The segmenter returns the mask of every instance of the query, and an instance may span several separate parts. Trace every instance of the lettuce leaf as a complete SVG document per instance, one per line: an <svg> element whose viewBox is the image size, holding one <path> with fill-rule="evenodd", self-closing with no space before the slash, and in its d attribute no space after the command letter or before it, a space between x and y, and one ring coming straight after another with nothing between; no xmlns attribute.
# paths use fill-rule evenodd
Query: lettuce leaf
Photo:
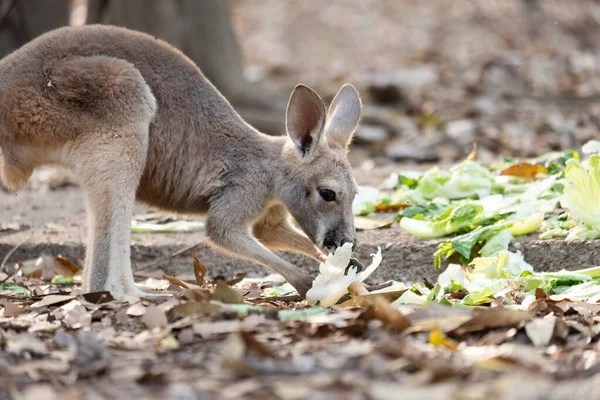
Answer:
<svg viewBox="0 0 600 400"><path fill-rule="evenodd" d="M482 220L480 217L483 211L483 207L473 204L463 204L456 207L450 207L441 215L435 218L428 220L421 220L413 218L402 218L400 221L400 227L415 236L423 238L436 238L446 236L464 229L470 230Z"/></svg>
<svg viewBox="0 0 600 400"><path fill-rule="evenodd" d="M566 182L564 188L564 194L560 199L560 203L563 208L567 209L570 215L578 222L578 226L572 229L567 236L566 240L583 239L591 239L600 238L600 155L595 154L590 157L587 170L581 164L578 160L574 159L566 160L567 167L565 173Z"/></svg>

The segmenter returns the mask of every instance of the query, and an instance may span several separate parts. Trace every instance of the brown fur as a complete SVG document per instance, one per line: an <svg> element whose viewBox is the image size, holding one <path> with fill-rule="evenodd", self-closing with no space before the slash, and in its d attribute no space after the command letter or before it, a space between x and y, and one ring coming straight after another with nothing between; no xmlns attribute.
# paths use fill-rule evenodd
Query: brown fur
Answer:
<svg viewBox="0 0 600 400"><path fill-rule="evenodd" d="M61 164L75 171L85 192L90 230L86 259L85 290L110 290L118 299L145 295L133 283L129 258L130 226L133 204L136 199L161 208L184 213L207 213L207 235L216 246L229 253L255 261L283 275L304 295L313 281L304 273L266 249L296 251L322 261L323 255L314 243L324 249L326 242L339 246L344 241L355 241L351 204L356 190L345 152L360 115L360 101L354 88L347 85L340 92L327 113L321 99L306 86L298 86L292 95L288 108L287 127L289 138L263 135L244 122L225 99L186 56L169 45L148 35L116 27L93 25L58 29L43 35L0 61L0 174L6 185L16 189L24 185L35 168L44 164ZM323 187L335 190L336 202L325 203L318 193ZM289 223L289 211L311 240Z"/></svg>

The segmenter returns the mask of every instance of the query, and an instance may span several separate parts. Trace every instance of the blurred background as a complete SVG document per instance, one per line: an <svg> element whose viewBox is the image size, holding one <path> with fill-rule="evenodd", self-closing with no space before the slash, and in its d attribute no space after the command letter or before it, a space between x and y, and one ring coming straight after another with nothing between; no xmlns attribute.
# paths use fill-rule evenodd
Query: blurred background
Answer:
<svg viewBox="0 0 600 400"><path fill-rule="evenodd" d="M352 162L359 170L392 164L452 163L468 154L476 141L481 162L504 156L529 157L553 150L576 148L589 139L600 137L600 1L580 0L284 0L0 0L0 53L1 57L45 31L67 24L102 23L119 25L147 32L173 44L187 54L251 124L270 134L282 134L286 101L293 86L300 82L311 86L328 102L343 83L350 82L360 90L365 106L364 118L351 151Z"/></svg>

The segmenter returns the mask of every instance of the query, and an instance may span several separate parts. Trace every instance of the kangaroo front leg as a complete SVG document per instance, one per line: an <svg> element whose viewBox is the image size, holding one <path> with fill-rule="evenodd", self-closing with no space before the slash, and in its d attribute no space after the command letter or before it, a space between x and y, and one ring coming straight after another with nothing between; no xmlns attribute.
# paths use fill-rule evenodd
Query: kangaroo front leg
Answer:
<svg viewBox="0 0 600 400"><path fill-rule="evenodd" d="M258 240L268 248L274 251L284 251L306 255L320 262L324 262L326 257L308 237L292 225L289 219L289 214L283 205L277 205L270 208L260 220L253 225L253 234Z"/></svg>
<svg viewBox="0 0 600 400"><path fill-rule="evenodd" d="M240 221L235 223L231 218L236 213L220 212L210 211L207 221L207 234L213 244L225 252L237 257L256 262L270 270L281 275L297 290L300 295L304 297L306 293L312 286L312 279L305 273L295 266L279 257L264 246L255 238L250 235L249 226Z"/></svg>

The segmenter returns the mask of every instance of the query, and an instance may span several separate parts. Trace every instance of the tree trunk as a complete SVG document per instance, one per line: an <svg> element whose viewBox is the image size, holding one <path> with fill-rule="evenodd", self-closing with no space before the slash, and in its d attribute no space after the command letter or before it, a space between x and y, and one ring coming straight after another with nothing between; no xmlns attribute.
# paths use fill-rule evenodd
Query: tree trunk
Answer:
<svg viewBox="0 0 600 400"><path fill-rule="evenodd" d="M60 26L68 25L69 21L69 0L0 0L0 58L1 58L38 36L45 32Z"/></svg>
<svg viewBox="0 0 600 400"><path fill-rule="evenodd" d="M286 99L268 92L258 86L247 81L243 74L243 56L232 26L226 0L89 0L87 23L98 23L122 26L151 34L166 41L181 50L197 64L204 74L232 104L237 111L252 125L268 133L283 134Z"/></svg>

